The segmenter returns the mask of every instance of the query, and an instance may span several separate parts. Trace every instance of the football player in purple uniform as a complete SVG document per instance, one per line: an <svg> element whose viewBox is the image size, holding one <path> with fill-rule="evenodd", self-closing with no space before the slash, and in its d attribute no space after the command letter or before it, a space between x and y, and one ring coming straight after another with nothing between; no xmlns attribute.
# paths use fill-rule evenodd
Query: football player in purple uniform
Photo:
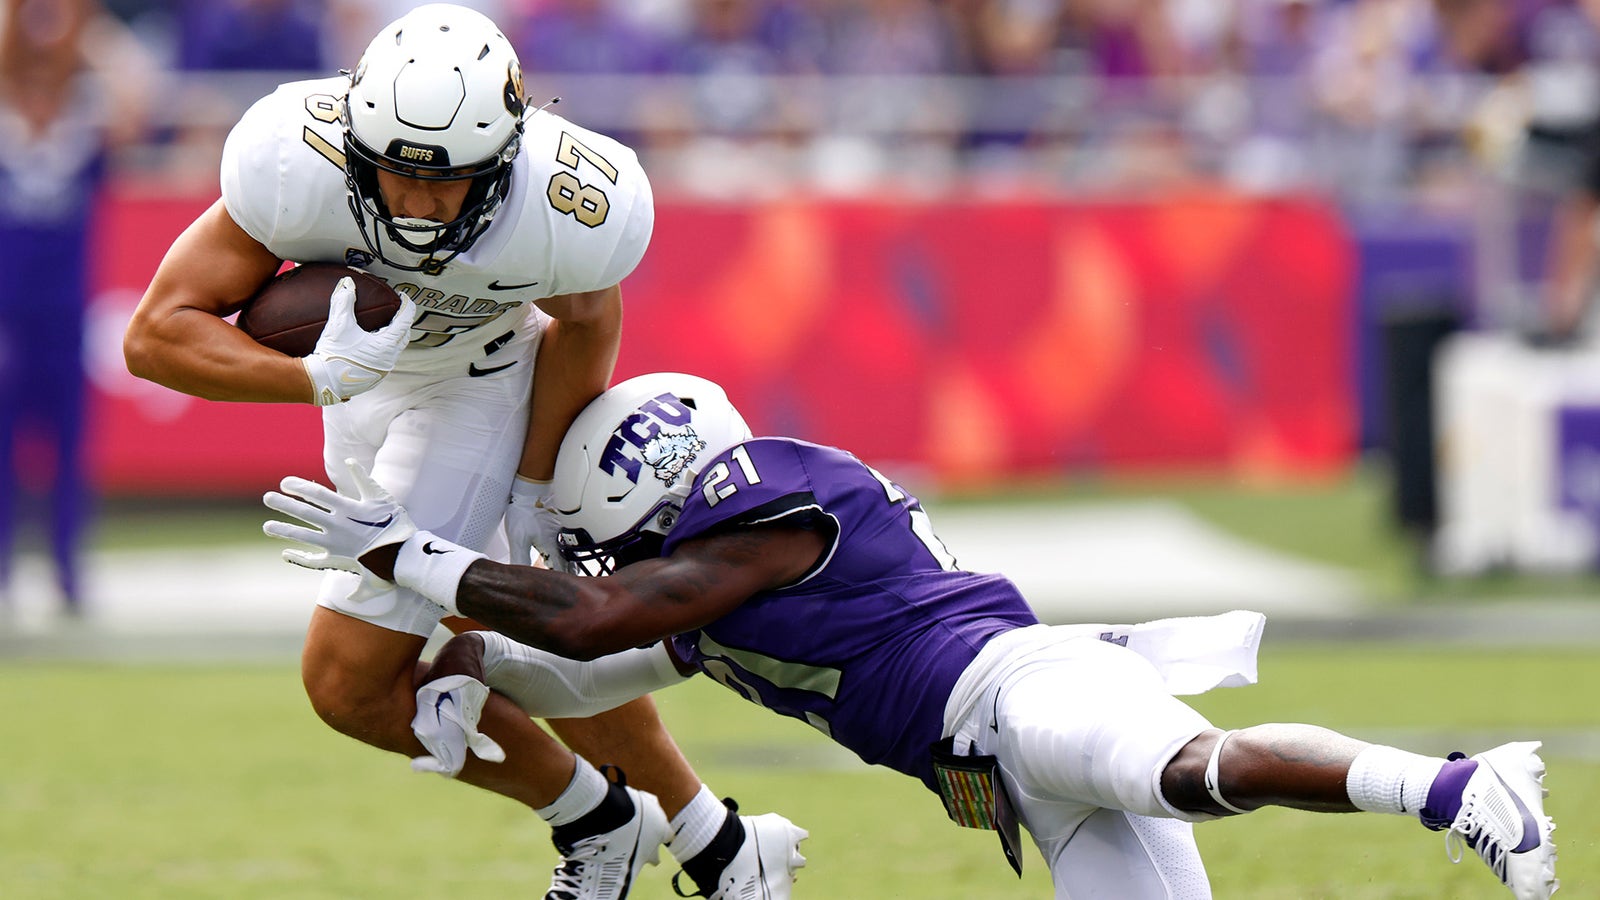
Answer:
<svg viewBox="0 0 1600 900"><path fill-rule="evenodd" d="M300 565L365 570L414 590L497 631L459 635L441 649L419 693L416 735L437 757L460 758L483 741L472 725L477 702L492 687L535 715L583 715L702 672L763 707L808 722L865 760L915 777L941 796L952 820L998 830L1015 866L1016 822L1027 828L1051 870L1058 897L1203 898L1211 894L1191 824L1275 805L1322 812L1366 811L1408 815L1474 850L1518 898L1548 898L1557 886L1551 821L1545 814L1538 742L1510 743L1470 757L1432 758L1298 723L1219 729L1173 695L1252 681L1262 616L1245 612L1126 626L1043 626L1012 581L959 569L914 496L845 451L787 438L754 438L718 386L690 375L658 374L631 379L609 390L578 416L558 452L555 499L566 566L594 577L500 564L413 526L400 506L352 462L357 496L291 477L265 503L305 524L268 521L266 533L310 546L284 552Z"/></svg>

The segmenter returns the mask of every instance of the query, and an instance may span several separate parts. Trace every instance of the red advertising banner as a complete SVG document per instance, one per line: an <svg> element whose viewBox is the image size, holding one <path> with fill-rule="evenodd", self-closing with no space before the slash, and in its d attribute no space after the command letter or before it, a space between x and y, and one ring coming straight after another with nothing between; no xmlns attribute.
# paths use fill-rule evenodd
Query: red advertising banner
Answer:
<svg viewBox="0 0 1600 900"><path fill-rule="evenodd" d="M1352 337L1354 249L1335 212L1316 200L1199 194L1145 203L773 202L755 206L663 204L646 261L624 285L626 326L618 378L654 370L688 371L722 382L759 432L790 434L849 448L871 462L908 466L946 484L1057 473L1178 471L1295 478L1341 471L1357 445ZM165 248L200 208L194 203L114 197L106 218L103 287L96 304L99 341L93 461L103 491L255 492L290 472L315 472L320 464L317 414L312 408L205 402L136 382L106 355Z"/></svg>

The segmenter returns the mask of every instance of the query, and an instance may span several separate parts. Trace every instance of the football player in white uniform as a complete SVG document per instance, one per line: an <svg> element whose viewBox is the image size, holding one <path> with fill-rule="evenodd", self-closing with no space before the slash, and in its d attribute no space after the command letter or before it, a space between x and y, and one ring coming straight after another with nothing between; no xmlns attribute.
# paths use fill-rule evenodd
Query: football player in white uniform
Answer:
<svg viewBox="0 0 1600 900"><path fill-rule="evenodd" d="M383 29L348 75L284 85L245 112L224 145L221 197L173 243L134 315L124 339L130 372L188 394L218 400L315 403L323 408L325 464L334 484L352 490L345 458L358 459L434 533L526 563L549 519L542 506L560 439L576 414L609 383L620 342L622 279L640 262L654 226L651 189L632 149L526 103L516 51L489 19L464 7L435 4L416 9ZM507 757L501 766L469 759L459 778L530 805L551 823L562 856L550 897L621 897L662 842L701 884L749 883L786 897L791 872L726 873L756 860L734 861L748 829L769 829L752 840L797 842L805 833L776 815L742 819L714 798L682 758L647 700L595 719L552 723L576 757L504 698L493 698L480 723ZM414 758L425 756L411 729L419 655L445 610L410 590L334 572L323 583L306 639L302 676L315 711L332 727L369 744ZM340 261L383 278L407 298L389 326L369 334L346 316L332 316L314 352L302 361L260 346L224 320L274 276L283 262ZM609 781L584 759L617 765L649 794ZM350 307L354 293L341 281L329 309ZM460 769L459 761L435 760L442 772Z"/></svg>

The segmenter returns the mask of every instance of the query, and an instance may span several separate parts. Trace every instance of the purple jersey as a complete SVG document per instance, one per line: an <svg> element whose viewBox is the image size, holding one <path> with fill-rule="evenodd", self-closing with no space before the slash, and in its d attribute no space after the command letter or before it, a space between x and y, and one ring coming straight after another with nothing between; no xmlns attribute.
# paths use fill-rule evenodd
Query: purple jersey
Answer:
<svg viewBox="0 0 1600 900"><path fill-rule="evenodd" d="M681 542L731 527L778 523L811 527L829 539L828 548L807 576L790 586L757 594L719 621L672 638L677 655L753 702L809 723L864 759L917 777L933 788L929 746L941 737L944 706L958 677L986 642L999 633L1039 621L1014 584L1002 576L963 572L935 536L916 499L845 451L791 439L760 438L737 445L713 458L701 471L661 552L666 556Z"/></svg>

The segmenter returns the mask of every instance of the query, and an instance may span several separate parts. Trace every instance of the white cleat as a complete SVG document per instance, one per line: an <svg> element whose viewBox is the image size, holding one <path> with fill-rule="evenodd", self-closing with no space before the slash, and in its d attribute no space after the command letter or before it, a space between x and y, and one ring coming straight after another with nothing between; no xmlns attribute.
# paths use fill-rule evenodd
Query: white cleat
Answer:
<svg viewBox="0 0 1600 900"><path fill-rule="evenodd" d="M719 876L717 889L707 900L789 900L797 869L805 867L806 861L798 845L809 836L808 832L775 812L756 816L740 816L745 832L745 839L738 853Z"/></svg>
<svg viewBox="0 0 1600 900"><path fill-rule="evenodd" d="M717 877L715 888L686 893L679 881L685 872L681 871L672 879L674 890L680 897L703 897L707 900L789 900L797 870L806 865L806 859L800 852L799 843L809 837L809 833L779 814L770 813L757 816L738 816L743 830L743 839L739 849ZM736 814L738 807L730 798L723 801Z"/></svg>
<svg viewBox="0 0 1600 900"><path fill-rule="evenodd" d="M1547 900L1560 886L1555 872L1556 848L1552 840L1553 820L1544 813L1543 797L1549 793L1541 787L1546 767L1537 753L1540 742L1509 743L1470 757L1479 764L1462 789L1460 810L1447 828L1446 845L1453 863L1461 861L1463 844L1473 849L1519 900Z"/></svg>
<svg viewBox="0 0 1600 900"><path fill-rule="evenodd" d="M669 822L654 795L623 786L634 805L634 813L631 819L614 830L574 841L570 846L557 845L563 859L556 869L544 900L623 900L628 894L634 880L647 864L654 865L659 861L659 849L671 833Z"/></svg>

